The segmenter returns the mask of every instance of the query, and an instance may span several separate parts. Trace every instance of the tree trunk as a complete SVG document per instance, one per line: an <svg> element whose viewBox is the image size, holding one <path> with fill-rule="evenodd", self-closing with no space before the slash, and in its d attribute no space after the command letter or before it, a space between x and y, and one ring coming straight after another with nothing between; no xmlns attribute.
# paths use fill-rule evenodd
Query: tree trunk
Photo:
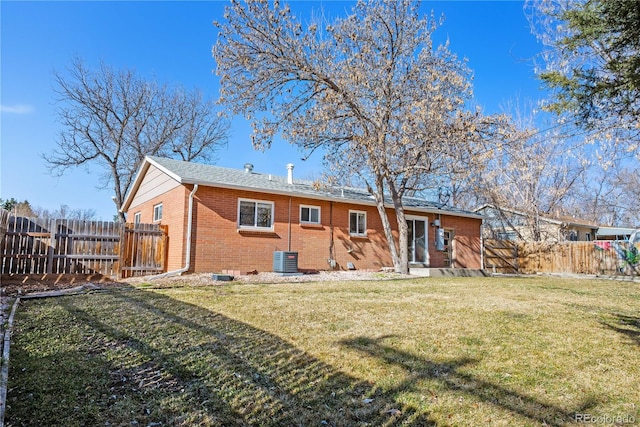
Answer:
<svg viewBox="0 0 640 427"><path fill-rule="evenodd" d="M399 210L401 211L396 210L398 226L399 230L399 264L396 268L396 272L404 274L409 274L408 251L408 229L403 209Z"/></svg>
<svg viewBox="0 0 640 427"><path fill-rule="evenodd" d="M383 228L388 245L389 250L392 261L396 272L400 272L400 258L398 250L391 226L384 204L384 200L380 197L377 191L375 195L377 209L382 222Z"/></svg>
<svg viewBox="0 0 640 427"><path fill-rule="evenodd" d="M397 241L393 235L393 232L384 203L384 186L378 184L374 196L376 201L376 205L381 219L390 254L393 264L395 272L403 274L408 274L408 247L407 243L408 235L408 230L402 204L396 200L397 194L394 189L392 193L394 200L395 210L397 217L399 236Z"/></svg>
<svg viewBox="0 0 640 427"><path fill-rule="evenodd" d="M390 189L398 226L398 235L399 255L397 261L394 266L396 272L404 274L409 274L408 251L408 228L401 198L401 195L396 190L394 186L390 184Z"/></svg>

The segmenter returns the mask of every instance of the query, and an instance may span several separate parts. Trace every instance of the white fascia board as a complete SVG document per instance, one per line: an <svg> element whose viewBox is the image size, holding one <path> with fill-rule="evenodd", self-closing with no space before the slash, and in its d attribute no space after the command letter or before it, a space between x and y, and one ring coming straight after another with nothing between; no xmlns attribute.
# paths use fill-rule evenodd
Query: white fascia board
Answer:
<svg viewBox="0 0 640 427"><path fill-rule="evenodd" d="M149 166L148 158L146 156L137 171L131 186L129 190L125 196L124 200L119 212L123 213L127 211L133 199L134 194L136 193Z"/></svg>
<svg viewBox="0 0 640 427"><path fill-rule="evenodd" d="M175 180L179 183L183 184L186 182L183 182L183 178L160 164L152 159L148 157L145 157L145 161L154 166Z"/></svg>

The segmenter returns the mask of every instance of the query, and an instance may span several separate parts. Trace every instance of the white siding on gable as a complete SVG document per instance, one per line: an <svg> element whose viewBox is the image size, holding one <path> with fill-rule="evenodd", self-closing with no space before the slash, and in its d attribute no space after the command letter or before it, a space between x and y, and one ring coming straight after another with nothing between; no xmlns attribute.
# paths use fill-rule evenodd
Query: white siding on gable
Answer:
<svg viewBox="0 0 640 427"><path fill-rule="evenodd" d="M154 166L150 165L130 206L129 209L133 208L146 202L179 186L180 183Z"/></svg>

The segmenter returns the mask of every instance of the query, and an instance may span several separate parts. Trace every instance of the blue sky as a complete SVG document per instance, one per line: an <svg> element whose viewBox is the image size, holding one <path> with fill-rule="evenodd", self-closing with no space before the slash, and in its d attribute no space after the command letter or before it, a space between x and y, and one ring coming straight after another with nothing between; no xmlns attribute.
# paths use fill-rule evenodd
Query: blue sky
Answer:
<svg viewBox="0 0 640 427"><path fill-rule="evenodd" d="M91 167L69 170L61 178L49 175L41 157L55 148L55 141L61 129L56 121L53 71L64 72L74 56L80 56L91 68L102 61L111 66L134 69L140 76L171 84L180 84L188 88L198 88L211 98L217 97L219 87L211 52L217 33L211 22L222 21L226 1L174 2L167 1L111 2L38 2L2 0L0 4L0 69L0 147L0 197L27 200L33 205L55 210L63 204L72 208L95 209L98 219L111 220L115 212L111 189L99 189L99 172ZM421 5L425 13L445 14L447 20L435 35L439 42L449 39L450 49L461 57L466 57L473 72L476 102L488 113L498 112L510 100L538 100L544 96L533 70L532 59L542 48L531 33L520 1L464 1L432 2L426 1ZM254 151L251 145L249 124L240 118L234 118L228 146L220 151L217 165L241 169L245 162L253 163L257 172L286 175L285 164L295 163L294 175L302 178L317 177L322 173L321 158L316 154L303 163L300 151L278 140L268 152ZM332 1L294 1L291 8L302 15L322 6L331 16L342 15L353 3Z"/></svg>

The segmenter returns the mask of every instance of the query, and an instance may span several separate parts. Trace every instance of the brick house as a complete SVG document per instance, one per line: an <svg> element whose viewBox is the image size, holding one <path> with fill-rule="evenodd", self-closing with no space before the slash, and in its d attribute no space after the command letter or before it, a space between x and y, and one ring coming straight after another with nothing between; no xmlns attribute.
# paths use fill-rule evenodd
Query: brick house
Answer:
<svg viewBox="0 0 640 427"><path fill-rule="evenodd" d="M130 222L161 223L168 226L168 270L193 272L250 271L272 271L274 251L290 251L298 253L299 270L357 269L378 270L392 265L381 221L372 196L363 190L346 187L327 187L293 178L293 165L288 165L288 176L284 177L254 172L251 165L245 165L245 171L157 157L145 157L121 208ZM482 216L418 198L406 198L404 202L410 233L409 253L410 267L445 267L481 269L481 232ZM394 209L388 208L391 225L396 225Z"/></svg>

